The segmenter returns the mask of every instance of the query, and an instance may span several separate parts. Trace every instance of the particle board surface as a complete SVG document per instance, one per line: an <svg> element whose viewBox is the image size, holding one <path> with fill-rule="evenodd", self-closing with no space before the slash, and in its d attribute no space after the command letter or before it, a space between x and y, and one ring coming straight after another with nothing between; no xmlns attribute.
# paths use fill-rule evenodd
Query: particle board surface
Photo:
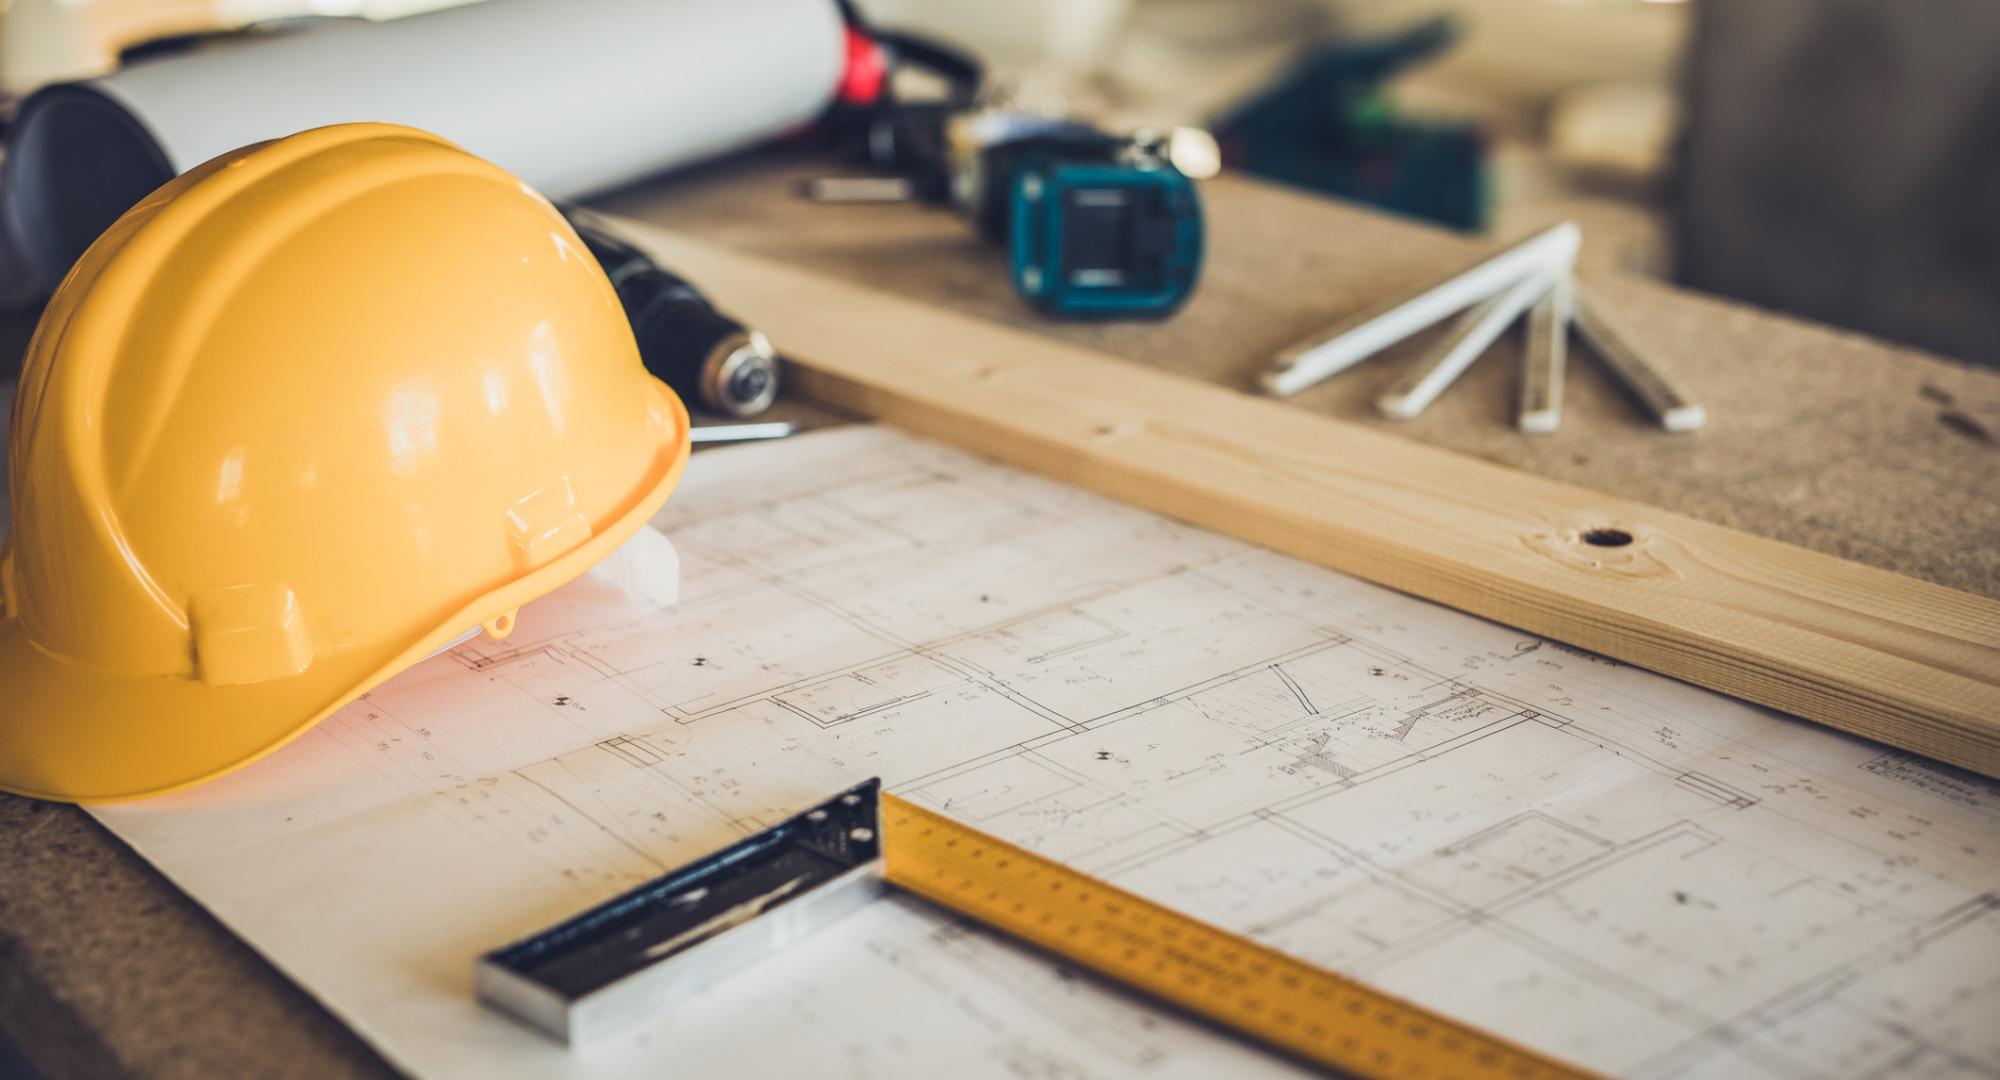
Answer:
<svg viewBox="0 0 2000 1080"><path fill-rule="evenodd" d="M2000 373L1635 277L1591 278L1597 296L1660 354L1709 406L1710 426L1687 437L1663 435L1580 348L1572 349L1562 431L1548 436L1527 436L1512 429L1519 338L1509 334L1415 422L1378 420L1371 403L1429 341L1422 337L1288 400L1297 409L1375 426L1421 442L1955 588L2000 598ZM1024 307L1005 284L1004 254L978 241L965 221L946 211L908 206L821 206L793 198L792 184L818 170L813 162L770 158L706 171L607 199L603 208L804 269L896 293L1156 368L1245 388L1273 353L1337 319L1491 250L1493 244L1227 175L1202 186L1211 244L1200 290L1179 315L1159 323L1051 323Z"/></svg>
<svg viewBox="0 0 2000 1080"><path fill-rule="evenodd" d="M2000 431L2000 375L1638 280L1612 279L1599 289L1636 331L1671 345L1674 364L1712 405L1713 427L1686 440L1659 436L1588 363L1573 363L1564 432L1538 441L1510 431L1511 342L1481 362L1421 420L1389 429L1434 445L1971 592L2000 597L2000 452L1991 432ZM767 154L622 193L603 205L688 234L1183 374L1242 386L1271 352L1381 295L1418 282L1483 249L1477 242L1247 181L1226 179L1203 186L1212 240L1203 289L1180 316L1159 324L1051 324L1033 317L1008 291L1000 259L951 214L909 207L823 208L791 200L787 186L812 165ZM186 1077L240 1075L387 1076L390 1071L362 1044L83 813L0 795L0 1031L51 1075ZM1293 400L1297 409L1374 424L1369 402L1396 374L1391 356ZM824 413L801 407L797 419L825 423Z"/></svg>

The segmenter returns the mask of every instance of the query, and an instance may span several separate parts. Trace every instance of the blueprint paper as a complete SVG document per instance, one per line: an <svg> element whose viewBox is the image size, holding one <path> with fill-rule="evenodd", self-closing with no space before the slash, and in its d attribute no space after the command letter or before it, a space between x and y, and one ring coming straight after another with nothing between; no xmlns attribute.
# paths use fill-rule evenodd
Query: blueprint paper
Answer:
<svg viewBox="0 0 2000 1080"><path fill-rule="evenodd" d="M891 431L862 427L700 455L659 519L683 560L680 605L655 610L590 577L526 609L507 642L474 641L405 673L259 765L183 795L95 811L104 822L404 1069L424 1077L590 1077L684 1075L1187 1077L1292 1075L1294 1068L908 900L883 900L606 1048L571 1055L473 1002L474 958L865 779L1168 904L1580 1064L1634 1077L2000 1077L2000 785L1474 618Z"/></svg>

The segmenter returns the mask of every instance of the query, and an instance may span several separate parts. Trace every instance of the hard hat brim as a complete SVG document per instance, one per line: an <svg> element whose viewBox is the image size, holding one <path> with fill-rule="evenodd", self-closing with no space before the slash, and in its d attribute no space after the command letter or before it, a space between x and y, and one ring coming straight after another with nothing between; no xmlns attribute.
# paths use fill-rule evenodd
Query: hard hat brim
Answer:
<svg viewBox="0 0 2000 1080"><path fill-rule="evenodd" d="M8 699L0 716L0 791L54 801L98 803L148 798L182 789L246 766L279 749L361 695L453 643L463 631L511 613L582 575L644 528L678 484L690 455L689 421L684 407L665 385L651 380L672 413L648 487L618 516L574 550L481 597L412 642L318 653L304 672L291 678L238 686L212 686L189 677L124 675L91 668L49 654L31 641L19 619L0 616L0 684Z"/></svg>
<svg viewBox="0 0 2000 1080"><path fill-rule="evenodd" d="M0 621L0 685L8 688L7 716L0 723L0 790L35 798L80 802L107 802L164 794L244 765L277 749L377 682L374 673L389 668L399 649L318 656L307 672L290 679L244 686L212 687L186 677L120 675L91 670L47 654L30 641L18 620Z"/></svg>

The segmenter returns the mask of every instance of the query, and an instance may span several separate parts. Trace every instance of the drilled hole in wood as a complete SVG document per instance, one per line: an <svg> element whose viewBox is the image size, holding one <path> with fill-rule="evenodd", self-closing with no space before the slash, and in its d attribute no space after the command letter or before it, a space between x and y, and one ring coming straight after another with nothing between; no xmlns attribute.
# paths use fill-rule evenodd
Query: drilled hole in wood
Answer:
<svg viewBox="0 0 2000 1080"><path fill-rule="evenodd" d="M1602 547L1621 547L1631 544L1634 539L1632 534L1624 530L1614 528L1602 527L1588 530L1582 533L1581 538L1587 544Z"/></svg>

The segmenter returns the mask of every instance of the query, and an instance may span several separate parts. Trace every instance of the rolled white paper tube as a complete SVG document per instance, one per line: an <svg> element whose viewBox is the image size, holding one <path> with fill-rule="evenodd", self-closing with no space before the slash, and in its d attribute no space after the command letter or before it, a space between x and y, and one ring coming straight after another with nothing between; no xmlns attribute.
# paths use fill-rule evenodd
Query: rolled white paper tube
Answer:
<svg viewBox="0 0 2000 1080"><path fill-rule="evenodd" d="M142 196L176 174L240 146L334 123L380 120L436 133L503 167L552 199L576 198L769 137L815 117L830 102L845 71L844 25L834 0L489 0L392 21L340 20L141 62L107 76L46 89L23 102L0 172L1 301L24 302L43 296L93 238Z"/></svg>

